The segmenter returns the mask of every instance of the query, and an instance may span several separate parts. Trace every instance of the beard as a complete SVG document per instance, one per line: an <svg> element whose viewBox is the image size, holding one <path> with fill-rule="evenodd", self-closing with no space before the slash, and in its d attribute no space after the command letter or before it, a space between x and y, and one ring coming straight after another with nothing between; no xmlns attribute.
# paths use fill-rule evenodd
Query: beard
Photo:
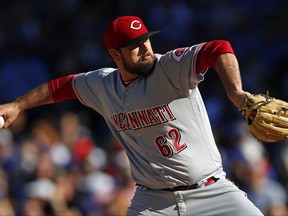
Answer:
<svg viewBox="0 0 288 216"><path fill-rule="evenodd" d="M129 73L141 76L147 76L150 74L151 74L155 67L156 63L156 59L155 55L151 55L150 53L146 53L140 58L138 62L134 64L128 63L128 62L123 54L122 57L122 61L124 69ZM146 57L144 56L149 56L149 55L153 58L152 59L151 61L144 61L142 60Z"/></svg>

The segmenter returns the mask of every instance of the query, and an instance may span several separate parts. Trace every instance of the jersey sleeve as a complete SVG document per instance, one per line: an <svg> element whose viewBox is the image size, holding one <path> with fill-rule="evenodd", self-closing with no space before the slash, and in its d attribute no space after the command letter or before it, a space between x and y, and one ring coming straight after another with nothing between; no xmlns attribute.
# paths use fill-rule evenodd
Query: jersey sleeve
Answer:
<svg viewBox="0 0 288 216"><path fill-rule="evenodd" d="M81 103L86 106L91 107L92 107L92 104L96 101L98 101L97 94L98 90L96 89L95 88L100 85L98 85L97 81L90 71L87 73L83 73L78 76L74 79L73 80L72 85L76 95Z"/></svg>
<svg viewBox="0 0 288 216"><path fill-rule="evenodd" d="M224 40L213 40L215 41L206 42L194 45L190 47L179 48L171 51L162 56L160 60L160 64L164 72L170 81L175 87L182 91L187 91L188 89L195 88L200 82L204 80L204 76L206 72L209 68L214 68L217 60L220 55L226 53L234 53L229 42Z"/></svg>
<svg viewBox="0 0 288 216"><path fill-rule="evenodd" d="M77 97L82 104L93 109L102 115L106 111L103 105L104 102L111 101L111 95L109 95L110 91L107 91L107 88L110 89L109 86L113 86L115 79L114 74L116 75L117 73L111 73L116 70L112 68L101 68L96 70L81 74L74 79L73 78L72 85L74 90Z"/></svg>
<svg viewBox="0 0 288 216"><path fill-rule="evenodd" d="M179 94L186 95L189 89L193 89L204 79L204 75L206 70L196 74L196 69L197 59L199 52L204 43L200 43L202 44L198 44L188 47L178 48L168 52L159 58L159 70L163 72L163 74L169 82L173 87Z"/></svg>

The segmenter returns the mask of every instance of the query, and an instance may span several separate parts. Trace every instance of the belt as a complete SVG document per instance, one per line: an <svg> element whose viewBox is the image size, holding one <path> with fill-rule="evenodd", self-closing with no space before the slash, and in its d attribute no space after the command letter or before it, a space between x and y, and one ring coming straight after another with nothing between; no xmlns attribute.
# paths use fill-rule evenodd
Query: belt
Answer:
<svg viewBox="0 0 288 216"><path fill-rule="evenodd" d="M164 188L159 190L161 190L174 192L177 191L181 191L197 189L203 187L205 187L209 185L213 184L219 180L220 179L213 176L209 178L202 181L196 183L192 185L189 185L177 186L173 188Z"/></svg>

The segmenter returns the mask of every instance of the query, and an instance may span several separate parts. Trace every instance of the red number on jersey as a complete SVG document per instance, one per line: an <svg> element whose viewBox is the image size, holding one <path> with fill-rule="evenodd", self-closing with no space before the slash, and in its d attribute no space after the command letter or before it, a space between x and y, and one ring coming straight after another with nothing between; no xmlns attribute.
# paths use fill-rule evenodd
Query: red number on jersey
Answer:
<svg viewBox="0 0 288 216"><path fill-rule="evenodd" d="M174 151L176 155L177 154L186 148L188 146L184 143L180 144L181 134L176 128L174 128L167 132L167 134L165 138L165 136L162 135L155 138L155 143L163 157L171 157L173 154L173 149L174 147ZM169 139L171 139L173 140L173 148L168 144L167 141L166 137Z"/></svg>
<svg viewBox="0 0 288 216"><path fill-rule="evenodd" d="M167 145L167 139L163 136L159 136L155 138L155 142L159 150L163 157L171 157L173 155L173 151L171 147L172 146Z"/></svg>
<svg viewBox="0 0 288 216"><path fill-rule="evenodd" d="M181 152L181 151L187 147L187 145L185 143L181 144L180 143L181 134L180 134L179 130L178 130L175 128L171 129L167 134L167 135L169 139L174 139L173 145L174 145L176 152L177 153Z"/></svg>

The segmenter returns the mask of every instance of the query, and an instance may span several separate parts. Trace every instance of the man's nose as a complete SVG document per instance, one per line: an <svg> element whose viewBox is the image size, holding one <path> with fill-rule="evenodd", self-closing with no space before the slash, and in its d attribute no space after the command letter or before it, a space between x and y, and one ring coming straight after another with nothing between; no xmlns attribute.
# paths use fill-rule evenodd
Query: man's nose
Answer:
<svg viewBox="0 0 288 216"><path fill-rule="evenodd" d="M144 52L148 51L148 46L146 42L142 43L141 43L140 47L142 52L143 50Z"/></svg>

